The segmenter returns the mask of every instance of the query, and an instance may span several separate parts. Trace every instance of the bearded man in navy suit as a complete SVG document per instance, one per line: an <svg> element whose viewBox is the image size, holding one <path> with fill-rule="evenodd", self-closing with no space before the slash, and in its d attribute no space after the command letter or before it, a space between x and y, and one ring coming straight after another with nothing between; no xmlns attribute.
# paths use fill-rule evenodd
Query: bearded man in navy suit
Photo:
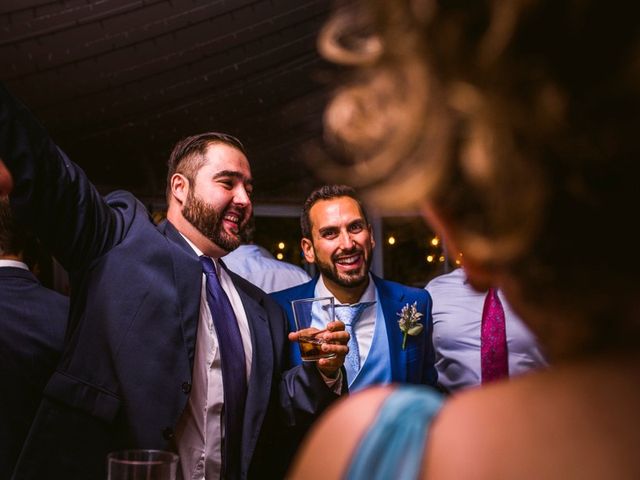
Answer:
<svg viewBox="0 0 640 480"><path fill-rule="evenodd" d="M316 264L320 273L308 283L270 294L287 312L291 330L295 330L291 301L296 299L334 296L336 317L340 319L340 314L353 308L359 308L357 321L347 325L352 337L349 343L350 351L345 361L349 390L353 392L374 384L384 384L394 382L436 385L437 375L434 365L434 351L431 338L432 332L431 299L426 291L379 278L370 272L374 242L371 228L362 205L352 188L344 185L326 185L311 193L305 202L301 216L302 248L306 261ZM300 351L294 350L293 363L300 363ZM402 326L398 323L403 318L409 322Z"/></svg>
<svg viewBox="0 0 640 480"><path fill-rule="evenodd" d="M8 172L0 185L13 185L11 201L16 216L33 227L70 274L72 296L69 329L64 353L57 369L45 387L44 398L14 472L15 478L104 478L105 455L110 451L131 448L175 450L179 453L184 478L269 478L281 476L287 465L280 442L289 429L300 431L345 390L340 369L347 350L348 335L339 321L332 324L326 348L337 356L311 365L291 366L287 321L281 309L265 293L226 269L218 259L239 245L241 232L251 214L252 176L244 148L236 138L224 134L207 133L186 138L175 146L170 158L167 183L168 219L156 226L142 204L128 192L116 191L103 198L76 165L56 146L26 108L0 86L0 155ZM245 388L238 430L224 423L237 404L225 402L227 392L236 390L224 381L227 342L219 343L218 317L230 318L240 337ZM210 305L211 274L219 281L218 300L231 308L215 310ZM240 448L229 449L225 438L233 434ZM203 264L212 265L213 272L203 273Z"/></svg>

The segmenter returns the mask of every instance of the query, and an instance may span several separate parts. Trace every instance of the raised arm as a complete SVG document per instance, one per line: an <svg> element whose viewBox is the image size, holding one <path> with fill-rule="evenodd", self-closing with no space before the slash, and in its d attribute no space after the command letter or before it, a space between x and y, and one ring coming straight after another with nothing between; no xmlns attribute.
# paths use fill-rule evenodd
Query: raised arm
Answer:
<svg viewBox="0 0 640 480"><path fill-rule="evenodd" d="M30 226L50 249L67 270L74 271L87 266L117 241L122 224L79 167L70 161L51 139L29 110L0 84L0 158L3 162L0 172L0 191L11 191L10 198L12 207L18 220Z"/></svg>

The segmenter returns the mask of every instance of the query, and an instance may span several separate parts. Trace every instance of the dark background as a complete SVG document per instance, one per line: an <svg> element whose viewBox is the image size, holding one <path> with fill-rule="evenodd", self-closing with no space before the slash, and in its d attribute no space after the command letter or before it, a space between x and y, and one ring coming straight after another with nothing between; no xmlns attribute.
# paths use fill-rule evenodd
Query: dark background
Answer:
<svg viewBox="0 0 640 480"><path fill-rule="evenodd" d="M184 136L209 130L222 131L238 136L247 147L256 184L255 201L300 204L316 183L302 158L301 146L320 135L322 113L327 85L322 79L327 68L316 52L316 35L330 8L329 0L91 0L1 0L0 5L0 56L3 81L36 113L57 142L103 192L125 187L144 199L164 199L165 163L173 144Z"/></svg>
<svg viewBox="0 0 640 480"><path fill-rule="evenodd" d="M159 219L163 215L167 159L174 143L185 136L214 129L238 136L246 146L255 182L254 198L257 220L256 242L287 261L304 266L299 246L300 234L297 216L304 199L320 182L306 166L302 147L321 138L321 121L332 75L331 67L319 57L316 47L317 32L328 16L332 2L328 0L0 0L0 77L37 115L59 145L83 169L103 193L119 188L128 189L142 199ZM435 249L428 243L433 236L418 215L377 219L375 230L378 247L373 271L390 279L421 287L445 266L438 252L434 262L425 259ZM387 237L394 236L396 243L390 245Z"/></svg>

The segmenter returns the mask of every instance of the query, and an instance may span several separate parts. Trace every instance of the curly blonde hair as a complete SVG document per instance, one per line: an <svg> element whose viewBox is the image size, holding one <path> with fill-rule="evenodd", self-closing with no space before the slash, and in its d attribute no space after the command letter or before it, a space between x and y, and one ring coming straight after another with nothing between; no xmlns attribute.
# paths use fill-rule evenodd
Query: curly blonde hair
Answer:
<svg viewBox="0 0 640 480"><path fill-rule="evenodd" d="M624 1L570 0L460 0L454 1L392 0L349 2L337 9L320 34L319 49L326 58L350 68L350 81L338 88L325 113L325 136L333 158L317 166L331 181L348 182L372 202L402 208L427 201L452 223L459 249L476 264L508 271L518 281L528 303L550 307L568 319L566 329L578 329L571 319L587 314L592 320L582 343L591 347L638 331L637 321L627 318L639 291L637 254L620 260L603 245L603 237L610 239L612 249L633 252L639 239L628 213L638 203L639 141L640 36L632 5ZM623 315L619 329L606 322L606 334L598 323L612 315Z"/></svg>

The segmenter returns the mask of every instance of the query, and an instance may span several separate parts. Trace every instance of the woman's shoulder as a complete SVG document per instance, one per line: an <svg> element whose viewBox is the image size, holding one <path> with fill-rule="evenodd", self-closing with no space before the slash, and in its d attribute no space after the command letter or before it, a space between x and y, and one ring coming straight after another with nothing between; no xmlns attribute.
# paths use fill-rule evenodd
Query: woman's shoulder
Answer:
<svg viewBox="0 0 640 480"><path fill-rule="evenodd" d="M408 431L407 425L417 425L422 422L412 409L417 408L424 412L423 417L431 417L438 409L442 401L440 393L428 387L402 385L404 386L377 386L366 389L338 402L320 419L307 439L293 468L291 478L316 478L315 471L318 478L343 478L348 470L360 459L367 458L362 462L369 470L372 460L394 460L387 450L384 455L377 455L379 448L388 449L392 436L405 436ZM413 434L423 438L423 433L416 432ZM419 448L421 458L423 448ZM421 463L418 458L417 467Z"/></svg>
<svg viewBox="0 0 640 480"><path fill-rule="evenodd" d="M564 365L459 393L450 398L433 422L423 464L424 478L452 479L467 478L625 478L613 474L614 470L625 472L640 468L630 452L621 453L627 445L637 445L640 436L631 420L635 414L640 393L632 385L630 372L614 372L615 364L596 365L577 363L573 365ZM616 432L615 452L609 451L602 440L611 436L611 432ZM622 362L617 368L622 371Z"/></svg>
<svg viewBox="0 0 640 480"><path fill-rule="evenodd" d="M498 457L502 454L515 458L522 454L520 441L536 444L541 438L550 408L550 396L554 395L553 383L545 374L537 373L464 390L451 396L441 410L433 423L423 465L424 478L491 478L491 470L505 460Z"/></svg>
<svg viewBox="0 0 640 480"><path fill-rule="evenodd" d="M310 480L326 478L342 478L354 449L357 443L368 426L373 421L381 404L394 389L390 387L371 387L342 399L333 404L327 411L315 424L302 446L290 471L289 478Z"/></svg>

